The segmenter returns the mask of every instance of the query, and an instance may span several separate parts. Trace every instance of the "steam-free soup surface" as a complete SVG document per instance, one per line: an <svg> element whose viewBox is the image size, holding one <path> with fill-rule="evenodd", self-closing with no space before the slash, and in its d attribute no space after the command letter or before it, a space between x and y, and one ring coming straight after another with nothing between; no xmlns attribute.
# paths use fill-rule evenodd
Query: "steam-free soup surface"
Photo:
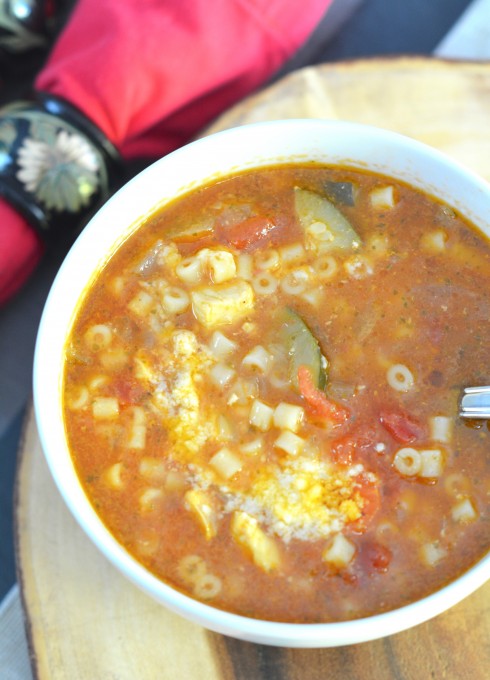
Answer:
<svg viewBox="0 0 490 680"><path fill-rule="evenodd" d="M487 552L489 546L490 436L485 422L470 428L458 418L458 402L462 386L490 383L490 245L451 209L407 186L374 174L309 165L266 168L232 177L190 193L151 218L113 256L84 297L66 349L64 412L70 448L83 486L104 523L133 556L163 580L195 598L242 615L280 621L309 622L337 621L383 612L427 595L459 575Z"/></svg>

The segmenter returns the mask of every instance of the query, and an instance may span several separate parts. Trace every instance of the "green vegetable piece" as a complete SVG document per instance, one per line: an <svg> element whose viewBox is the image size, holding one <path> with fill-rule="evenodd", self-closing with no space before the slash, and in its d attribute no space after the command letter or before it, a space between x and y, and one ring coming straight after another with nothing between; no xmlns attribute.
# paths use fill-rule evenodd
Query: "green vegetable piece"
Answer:
<svg viewBox="0 0 490 680"><path fill-rule="evenodd" d="M337 249L352 250L359 248L361 244L361 239L343 214L326 198L308 190L295 188L295 210L299 220L305 232L305 237L307 248L321 252L325 252ZM327 225L324 231L318 229L318 223Z"/></svg>
<svg viewBox="0 0 490 680"><path fill-rule="evenodd" d="M282 330L283 338L289 354L289 380L294 387L298 390L298 368L303 365L310 369L313 379L315 387L320 389L324 389L326 384L328 363L326 359L322 354L319 343L303 320L294 310L288 308L284 310L284 320Z"/></svg>
<svg viewBox="0 0 490 680"><path fill-rule="evenodd" d="M356 195L358 190L357 186L350 182L326 181L324 185L326 196L335 204L340 204L352 207L355 205Z"/></svg>

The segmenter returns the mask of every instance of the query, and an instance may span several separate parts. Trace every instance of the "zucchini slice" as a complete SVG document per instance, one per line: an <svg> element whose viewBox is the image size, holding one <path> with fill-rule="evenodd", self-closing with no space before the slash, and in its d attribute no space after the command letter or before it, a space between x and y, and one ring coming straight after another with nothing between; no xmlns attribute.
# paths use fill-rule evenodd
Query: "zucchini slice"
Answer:
<svg viewBox="0 0 490 680"><path fill-rule="evenodd" d="M298 390L298 370L301 365L307 366L310 370L316 387L323 390L326 386L328 362L322 354L319 343L301 317L293 309L285 308L283 315L282 337L289 355L289 381Z"/></svg>
<svg viewBox="0 0 490 680"><path fill-rule="evenodd" d="M339 204L349 206L351 207L355 205L358 188L357 186L350 182L327 181L324 185L325 192L329 200L330 200L337 205Z"/></svg>
<svg viewBox="0 0 490 680"><path fill-rule="evenodd" d="M337 209L333 203L326 198L314 192L295 187L295 212L305 232L306 241L312 249L316 249L320 252L325 252L337 249L346 250L354 250L359 248L361 244L361 239L345 216ZM326 229L320 232L311 225L318 226L319 223L325 225Z"/></svg>

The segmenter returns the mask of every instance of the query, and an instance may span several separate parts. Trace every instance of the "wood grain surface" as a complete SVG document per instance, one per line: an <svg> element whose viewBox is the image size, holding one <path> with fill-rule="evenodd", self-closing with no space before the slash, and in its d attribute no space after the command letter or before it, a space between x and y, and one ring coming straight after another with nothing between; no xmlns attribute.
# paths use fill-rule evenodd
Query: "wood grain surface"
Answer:
<svg viewBox="0 0 490 680"><path fill-rule="evenodd" d="M167 611L127 582L92 545L70 515L52 481L42 453L32 413L27 420L19 458L16 504L16 534L19 577L30 644L33 670L38 680L165 680L169 679L228 680L359 680L414 680L429 679L486 680L490 675L490 583L446 613L411 630L381 640L354 646L319 650L282 649L246 643L212 633ZM206 133L257 120L298 117L338 118L371 124L398 131L438 147L490 180L490 65L482 63L452 63L427 59L370 60L308 68L291 75L228 111Z"/></svg>

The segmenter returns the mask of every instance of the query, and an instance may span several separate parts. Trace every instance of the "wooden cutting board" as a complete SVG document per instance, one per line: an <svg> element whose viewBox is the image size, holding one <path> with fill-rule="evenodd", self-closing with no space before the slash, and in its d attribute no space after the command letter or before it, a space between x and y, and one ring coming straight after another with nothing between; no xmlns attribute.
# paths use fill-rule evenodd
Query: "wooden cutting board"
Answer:
<svg viewBox="0 0 490 680"><path fill-rule="evenodd" d="M168 680L172 679L227 680L341 680L418 680L428 678L486 680L490 674L490 583L446 613L411 630L381 640L350 647L319 650L288 650L246 643L212 633L173 614L144 595L118 573L92 545L75 523L56 490L44 460L32 414L28 416L19 456L16 502L16 527L18 570L34 672L39 680ZM358 121L398 131L441 149L490 180L490 65L485 63L453 63L421 58L358 61L308 68L291 75L228 111L206 133L258 120L298 117L314 117Z"/></svg>

